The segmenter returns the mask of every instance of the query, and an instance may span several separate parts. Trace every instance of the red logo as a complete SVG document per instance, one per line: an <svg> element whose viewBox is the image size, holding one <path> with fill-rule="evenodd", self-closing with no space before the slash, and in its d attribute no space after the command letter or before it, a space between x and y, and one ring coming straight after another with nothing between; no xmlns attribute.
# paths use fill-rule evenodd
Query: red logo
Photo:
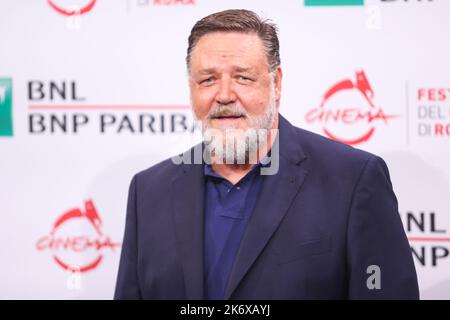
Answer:
<svg viewBox="0 0 450 320"><path fill-rule="evenodd" d="M330 138L347 144L354 145L367 141L371 138L375 130L375 125L376 121L381 121L387 124L389 119L399 117L396 115L386 115L381 107L376 107L373 101L374 97L374 92L363 70L356 73L356 83L349 79L342 80L331 87L324 95L320 107L312 109L306 113L305 117L306 123L313 123L318 122L322 125L323 132Z"/></svg>
<svg viewBox="0 0 450 320"><path fill-rule="evenodd" d="M55 0L47 0L47 2L51 8L52 8L59 13L66 16L79 15L89 12L94 6L96 2L96 0L90 0L85 3L84 6L71 5L70 7L63 7L59 5L55 4Z"/></svg>
<svg viewBox="0 0 450 320"><path fill-rule="evenodd" d="M54 223L49 235L44 236L37 241L36 246L38 251L42 251L47 250L52 252L54 261L61 267L66 270L74 272L84 272L95 269L103 261L103 252L109 249L113 251L121 245L112 241L109 236L104 236L101 230L102 221L96 209L92 200L85 201L85 210L84 212L77 208L69 211L60 216Z"/></svg>

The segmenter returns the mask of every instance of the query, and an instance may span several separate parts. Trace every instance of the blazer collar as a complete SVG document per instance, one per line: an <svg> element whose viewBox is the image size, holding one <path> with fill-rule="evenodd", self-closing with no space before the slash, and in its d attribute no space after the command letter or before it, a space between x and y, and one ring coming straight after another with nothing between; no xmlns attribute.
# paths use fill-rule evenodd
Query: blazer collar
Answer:
<svg viewBox="0 0 450 320"><path fill-rule="evenodd" d="M276 174L264 176L262 188L243 238L233 266L225 294L225 299L230 299L237 288L243 279L262 252L273 235L287 212L292 202L298 193L306 177L308 172L300 166L306 157L299 143L299 138L294 128L285 118L279 115L279 169Z"/></svg>
<svg viewBox="0 0 450 320"><path fill-rule="evenodd" d="M203 228L204 212L204 195L205 183L203 171L203 164L190 164L184 163L179 165L179 169L177 174L172 181L172 191L170 195L170 200L172 204L177 247L179 251L184 277L185 290L187 299L200 300L204 298L203 259L203 255L204 232ZM182 155L184 159L192 159L194 153L202 150L202 144L199 144L194 147Z"/></svg>
<svg viewBox="0 0 450 320"><path fill-rule="evenodd" d="M276 174L264 176L262 188L243 238L232 269L225 294L225 299L229 299L263 250L287 212L290 205L297 194L307 174L306 170L302 169L300 165L306 157L300 145L298 137L294 127L283 117L279 114L279 137L278 141L279 155L279 169ZM172 181L173 192L170 196L173 207L176 239L184 275L186 295L188 299L204 299L203 257L204 253L204 233L203 229L204 219L204 194L205 184L203 172L203 163L199 164L184 163L179 166L178 173ZM198 144L181 156L188 160L202 153L202 144ZM277 150L275 145L272 150Z"/></svg>

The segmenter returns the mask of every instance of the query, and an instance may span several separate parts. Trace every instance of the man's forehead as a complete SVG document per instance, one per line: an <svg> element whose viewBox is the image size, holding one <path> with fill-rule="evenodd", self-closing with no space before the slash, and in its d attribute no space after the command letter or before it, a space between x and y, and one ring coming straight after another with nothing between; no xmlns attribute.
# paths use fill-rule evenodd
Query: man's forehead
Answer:
<svg viewBox="0 0 450 320"><path fill-rule="evenodd" d="M228 32L213 32L202 36L192 51L191 60L191 71L195 74L206 74L217 73L223 71L240 72L257 73L259 69L268 65L267 59L262 41L256 33Z"/></svg>
<svg viewBox="0 0 450 320"><path fill-rule="evenodd" d="M217 56L229 57L247 55L253 56L258 55L264 55L264 47L262 41L257 34L249 33L226 32L212 32L201 37L193 49L192 56L201 56L203 60L206 57L214 55Z"/></svg>
<svg viewBox="0 0 450 320"><path fill-rule="evenodd" d="M252 45L256 43L261 41L261 40L257 33L253 32L226 31L212 31L214 32L209 32L201 36L197 42L197 46L202 43L211 42L220 42L224 41L233 42L237 44L243 44L248 43ZM245 40L244 42L241 40Z"/></svg>

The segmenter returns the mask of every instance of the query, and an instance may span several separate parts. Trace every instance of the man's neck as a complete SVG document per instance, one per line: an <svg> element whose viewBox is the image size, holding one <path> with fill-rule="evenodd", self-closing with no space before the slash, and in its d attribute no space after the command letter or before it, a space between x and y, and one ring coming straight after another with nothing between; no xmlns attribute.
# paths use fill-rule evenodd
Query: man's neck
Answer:
<svg viewBox="0 0 450 320"><path fill-rule="evenodd" d="M212 169L218 174L223 177L227 180L234 185L235 184L243 178L254 166L254 164L216 164L212 163Z"/></svg>

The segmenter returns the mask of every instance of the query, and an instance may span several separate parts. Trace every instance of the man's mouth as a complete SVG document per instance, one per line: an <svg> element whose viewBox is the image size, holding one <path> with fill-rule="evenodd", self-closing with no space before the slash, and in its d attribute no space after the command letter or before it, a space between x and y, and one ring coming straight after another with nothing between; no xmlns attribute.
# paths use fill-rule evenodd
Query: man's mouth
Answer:
<svg viewBox="0 0 450 320"><path fill-rule="evenodd" d="M241 113L227 112L220 112L222 113L213 114L211 117L212 120L216 119L219 120L235 120L243 118L246 118L245 114Z"/></svg>
<svg viewBox="0 0 450 320"><path fill-rule="evenodd" d="M244 116L242 115L224 115L222 116L218 116L211 118L214 119L224 119L222 120L229 119L237 119L244 118Z"/></svg>

